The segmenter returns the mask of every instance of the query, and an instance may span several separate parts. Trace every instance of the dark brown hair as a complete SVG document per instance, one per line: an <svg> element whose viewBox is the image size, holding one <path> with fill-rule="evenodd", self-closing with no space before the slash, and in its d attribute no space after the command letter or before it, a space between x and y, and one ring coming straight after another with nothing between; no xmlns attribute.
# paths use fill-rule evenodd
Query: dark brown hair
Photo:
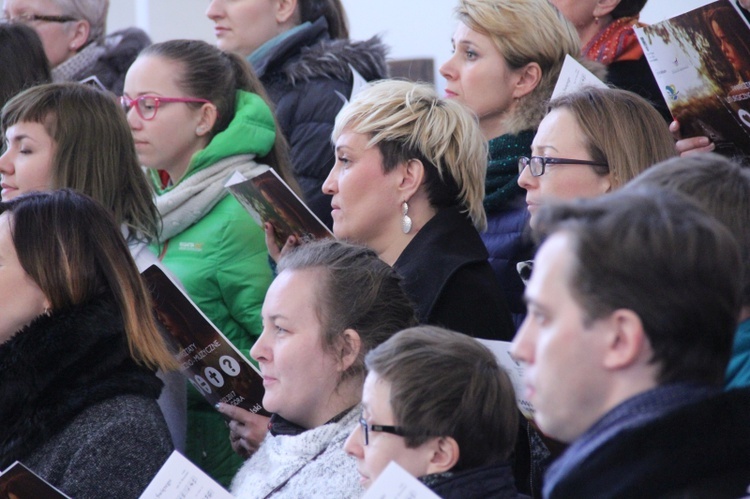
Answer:
<svg viewBox="0 0 750 499"><path fill-rule="evenodd" d="M659 367L658 383L695 382L722 385L740 309L742 266L738 244L728 229L683 195L670 189L625 189L599 198L549 205L539 210L536 232L544 237L559 232L568 235L574 259L568 272L568 285L572 295L584 311L586 324L608 316L617 309L629 309L638 315L653 350L651 362Z"/></svg>
<svg viewBox="0 0 750 499"><path fill-rule="evenodd" d="M476 340L463 334L432 326L419 326L400 332L368 354L366 358L367 370L390 384L390 405L395 418L395 424L404 428L407 434L404 438L407 447L414 448L434 437L453 437L458 444L460 457L453 470L458 471L509 460L516 442L519 412L516 406L514 389L506 373L498 365L494 355Z"/></svg>
<svg viewBox="0 0 750 499"><path fill-rule="evenodd" d="M49 65L40 39L36 32L31 28L22 24L0 24L0 67L2 71L0 75L0 109L15 95L25 89L35 85L51 82L51 75Z"/></svg>
<svg viewBox="0 0 750 499"><path fill-rule="evenodd" d="M279 273L286 271L311 270L319 273L316 312L323 327L323 349L333 351L338 344L341 334L348 328L354 329L360 336L361 346L358 359L345 374L345 378L364 374L364 356L372 349L400 330L416 324L414 308L400 285L401 278L396 271L380 259L375 252L367 248L332 239L306 243L281 258L278 265Z"/></svg>
<svg viewBox="0 0 750 499"><path fill-rule="evenodd" d="M175 363L154 323L149 295L118 227L109 211L87 196L72 190L62 190L28 194L0 203L0 213L9 213L11 222L12 238L21 266L49 300L52 310L63 310L86 303L102 295L111 294L121 314L131 354L136 361L153 368L172 369Z"/></svg>
<svg viewBox="0 0 750 499"><path fill-rule="evenodd" d="M328 30L329 36L333 39L349 39L348 25L345 10L340 0L298 0L298 9L301 23L309 22L313 23L321 16L325 18L328 25Z"/></svg>
<svg viewBox="0 0 750 499"><path fill-rule="evenodd" d="M630 17L638 15L644 7L648 0L620 0L616 7L612 10L610 15L615 19L626 17Z"/></svg>

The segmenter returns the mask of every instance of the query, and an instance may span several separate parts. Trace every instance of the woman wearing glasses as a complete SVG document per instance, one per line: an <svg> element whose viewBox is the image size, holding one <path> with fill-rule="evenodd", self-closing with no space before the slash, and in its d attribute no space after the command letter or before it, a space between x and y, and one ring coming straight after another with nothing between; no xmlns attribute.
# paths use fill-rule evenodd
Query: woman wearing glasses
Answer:
<svg viewBox="0 0 750 499"><path fill-rule="evenodd" d="M445 499L513 499L524 497L518 494L509 462L517 436L518 418L513 387L506 373L499 367L493 354L485 347L464 335L435 327L421 326L400 332L368 354L365 361L368 372L362 394L362 411L360 422L346 441L344 448L356 460L362 483L367 488L374 482L390 462L394 461Z"/></svg>
<svg viewBox="0 0 750 499"><path fill-rule="evenodd" d="M516 263L531 257L531 243L524 237L528 218L523 200L523 191L517 185L517 157L528 154L534 132L545 113L545 102L549 99L566 55L580 56L580 44L575 30L547 0L460 0L455 10L459 22L452 39L453 54L439 69L446 82L446 98L460 102L477 115L483 136L490 143L484 202L488 223L482 238L490 254L489 260L502 287L517 328L525 313L522 283L515 270Z"/></svg>
<svg viewBox="0 0 750 499"><path fill-rule="evenodd" d="M532 143L531 158L523 157L518 161L519 173L518 185L526 191L526 200L533 228L535 215L540 205L552 199L566 199L598 196L618 188L652 165L675 155L674 141L663 119L650 103L638 95L624 90L586 88L551 101L548 113L542 121Z"/></svg>
<svg viewBox="0 0 750 499"><path fill-rule="evenodd" d="M286 173L287 163L284 141L278 133L276 123L260 84L244 61L201 41L175 40L151 46L143 51L127 73L123 101L140 164L147 167L157 194L156 203L163 222L158 244L151 248L181 281L191 298L218 328L245 354L261 332L260 307L272 277L267 257L264 233L245 210L224 188L224 181L236 170L248 177L256 174L264 163L272 167L289 183L294 183ZM242 461L233 452L226 438L226 428L220 414L189 386L187 456L226 486Z"/></svg>
<svg viewBox="0 0 750 499"><path fill-rule="evenodd" d="M126 71L139 52L152 42L144 31L132 27L106 36L106 23L109 0L3 0L3 19L7 22L18 22L32 27L40 37L51 68L54 81L79 81L95 75L103 86L117 95L121 94Z"/></svg>
<svg viewBox="0 0 750 499"><path fill-rule="evenodd" d="M304 245L284 256L279 263L279 273L269 289L263 305L263 333L250 352L258 363L263 376L265 391L263 407L273 414L268 426L269 432L254 455L245 463L233 481L231 491L237 497L248 498L284 497L344 498L359 497L362 491L355 463L343 450L343 443L354 428L361 413L360 403L365 375L364 357L372 349L400 330L415 324L414 312L400 285L400 276L371 250L334 240L324 240ZM235 420L229 424L235 438L243 425Z"/></svg>

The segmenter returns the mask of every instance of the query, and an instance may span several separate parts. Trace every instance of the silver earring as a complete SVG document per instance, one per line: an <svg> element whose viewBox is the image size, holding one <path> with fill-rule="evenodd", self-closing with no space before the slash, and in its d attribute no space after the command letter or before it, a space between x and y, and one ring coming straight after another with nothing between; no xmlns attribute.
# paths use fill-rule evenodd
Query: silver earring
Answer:
<svg viewBox="0 0 750 499"><path fill-rule="evenodd" d="M196 128L196 134L198 134L203 133L204 129L204 127L200 126Z"/></svg>
<svg viewBox="0 0 750 499"><path fill-rule="evenodd" d="M412 227L412 220L408 215L408 211L409 207L407 202L405 200L402 204L402 230L404 234L408 234Z"/></svg>

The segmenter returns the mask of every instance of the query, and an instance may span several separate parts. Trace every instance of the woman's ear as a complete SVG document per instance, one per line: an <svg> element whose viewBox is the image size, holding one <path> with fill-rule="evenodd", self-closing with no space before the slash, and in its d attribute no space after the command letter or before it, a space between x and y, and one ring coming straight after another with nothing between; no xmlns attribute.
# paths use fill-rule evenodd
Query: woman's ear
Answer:
<svg viewBox="0 0 750 499"><path fill-rule="evenodd" d="M340 369L341 372L345 372L354 365L358 358L361 350L361 337L355 329L347 328L340 337L339 349Z"/></svg>
<svg viewBox="0 0 750 499"><path fill-rule="evenodd" d="M276 18L277 24L282 25L292 22L292 24L298 24L293 20L297 11L298 1L296 0L276 0Z"/></svg>
<svg viewBox="0 0 750 499"><path fill-rule="evenodd" d="M540 83L542 76L542 71L540 65L535 62L530 62L523 67L516 70L516 75L517 79L512 94L513 98L518 99L531 93Z"/></svg>
<svg viewBox="0 0 750 499"><path fill-rule="evenodd" d="M203 137L209 135L213 128L218 118L218 112L216 106L211 103L205 103L201 106L200 113L200 118L196 127L196 136Z"/></svg>
<svg viewBox="0 0 750 499"><path fill-rule="evenodd" d="M441 473L448 471L454 467L458 461L460 456L460 450L457 441L452 437L437 437L430 445L433 453L427 468L427 474Z"/></svg>
<svg viewBox="0 0 750 499"><path fill-rule="evenodd" d="M411 159L399 165L401 175L399 179L399 185L398 187L401 193L401 199L408 200L412 198L424 181L425 172L425 168L422 162L417 159Z"/></svg>

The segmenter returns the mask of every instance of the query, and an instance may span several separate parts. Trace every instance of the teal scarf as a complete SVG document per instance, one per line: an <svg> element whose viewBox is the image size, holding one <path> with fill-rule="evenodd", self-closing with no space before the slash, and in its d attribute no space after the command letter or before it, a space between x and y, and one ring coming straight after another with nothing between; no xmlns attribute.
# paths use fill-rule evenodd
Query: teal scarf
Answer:
<svg viewBox="0 0 750 499"><path fill-rule="evenodd" d="M485 196L483 204L487 213L492 213L501 209L511 200L522 194L524 190L517 185L518 175L518 157L523 156L529 156L531 152L531 144L535 134L534 130L521 131L518 135L505 134L489 141L489 157L485 185Z"/></svg>

